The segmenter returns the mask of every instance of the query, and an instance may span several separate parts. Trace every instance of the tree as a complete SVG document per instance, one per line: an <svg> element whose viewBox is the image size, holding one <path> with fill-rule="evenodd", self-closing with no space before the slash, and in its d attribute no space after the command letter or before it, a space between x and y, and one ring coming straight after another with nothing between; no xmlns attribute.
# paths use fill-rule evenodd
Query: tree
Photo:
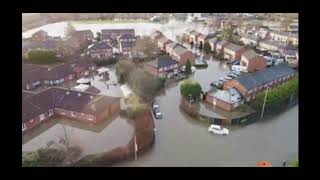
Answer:
<svg viewBox="0 0 320 180"><path fill-rule="evenodd" d="M209 43L210 42L205 42L204 45L204 50L206 54L209 54L211 51L211 47Z"/></svg>
<svg viewBox="0 0 320 180"><path fill-rule="evenodd" d="M163 86L164 81L163 81L159 78L152 76L151 77L148 73L141 69L135 69L130 75L128 82L128 83L132 89L135 93L136 94L141 97L148 101L152 100L154 96L155 96L159 89L161 89Z"/></svg>
<svg viewBox="0 0 320 180"><path fill-rule="evenodd" d="M65 37L66 37L70 36L74 34L75 31L76 33L76 30L73 25L69 22L68 22L66 27L65 30Z"/></svg>
<svg viewBox="0 0 320 180"><path fill-rule="evenodd" d="M116 74L118 77L119 82L122 83L126 82L128 80L130 72L134 69L134 68L133 64L132 64L125 60L119 60L116 64L115 66L116 70Z"/></svg>
<svg viewBox="0 0 320 180"><path fill-rule="evenodd" d="M200 96L200 92L201 94L202 89L199 83L193 80L189 79L185 80L181 83L180 88L180 92L182 96L186 98L190 98L190 94L191 96L191 97L195 98L199 98Z"/></svg>
<svg viewBox="0 0 320 180"><path fill-rule="evenodd" d="M188 58L185 66L185 73L188 75L192 73L191 67L191 63L189 59Z"/></svg>
<svg viewBox="0 0 320 180"><path fill-rule="evenodd" d="M101 34L102 33L98 32L97 33L96 41L99 42L101 41Z"/></svg>
<svg viewBox="0 0 320 180"><path fill-rule="evenodd" d="M138 38L136 41L135 48L134 46L133 51L140 54L142 53L146 56L148 57L152 57L154 56L154 52L157 52L157 47L154 42L153 44L151 37L150 39L150 37L144 37L142 38Z"/></svg>

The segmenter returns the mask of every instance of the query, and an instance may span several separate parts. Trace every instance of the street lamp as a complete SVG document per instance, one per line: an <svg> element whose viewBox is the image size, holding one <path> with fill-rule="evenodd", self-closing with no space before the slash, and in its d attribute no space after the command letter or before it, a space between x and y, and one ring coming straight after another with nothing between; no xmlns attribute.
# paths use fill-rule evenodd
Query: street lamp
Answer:
<svg viewBox="0 0 320 180"><path fill-rule="evenodd" d="M268 85L267 87L265 97L262 109L260 120L262 119L264 111L266 99L267 99L267 95L269 87Z"/></svg>

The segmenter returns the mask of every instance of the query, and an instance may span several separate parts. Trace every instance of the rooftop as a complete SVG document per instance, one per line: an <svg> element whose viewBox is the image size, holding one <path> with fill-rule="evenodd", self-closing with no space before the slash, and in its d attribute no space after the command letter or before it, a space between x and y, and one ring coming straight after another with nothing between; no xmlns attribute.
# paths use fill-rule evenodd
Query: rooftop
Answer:
<svg viewBox="0 0 320 180"><path fill-rule="evenodd" d="M186 52L187 51L189 51L187 49L179 45L180 46L176 46L173 50L173 54L174 53L178 55L180 55Z"/></svg>
<svg viewBox="0 0 320 180"><path fill-rule="evenodd" d="M220 90L216 89L208 92L209 95L214 97L220 100L230 104L236 103L241 101L241 96L239 92L234 88L231 88L227 90Z"/></svg>
<svg viewBox="0 0 320 180"><path fill-rule="evenodd" d="M227 45L226 44L225 49L227 49L233 51L238 51L244 48L243 46L240 46L233 43L231 43Z"/></svg>
<svg viewBox="0 0 320 180"><path fill-rule="evenodd" d="M157 68L160 68L170 66L176 64L178 64L178 62L170 58L170 57L166 55L164 56L160 56L158 59L148 62L147 65Z"/></svg>
<svg viewBox="0 0 320 180"><path fill-rule="evenodd" d="M108 105L114 101L118 99L118 98L97 95L96 93L82 92L63 88L53 87L55 88L50 88L32 96L29 96L22 99L22 122L25 122L36 116L40 115L42 113L46 112L50 109L57 108L79 112L94 114L98 112L103 111L106 107Z"/></svg>
<svg viewBox="0 0 320 180"><path fill-rule="evenodd" d="M249 60L250 60L258 56L260 56L252 50L251 49L246 51L241 55L244 57Z"/></svg>
<svg viewBox="0 0 320 180"><path fill-rule="evenodd" d="M96 43L90 47L90 50L94 50L107 49L112 49L112 45L111 47L108 43L104 42L98 42Z"/></svg>
<svg viewBox="0 0 320 180"><path fill-rule="evenodd" d="M235 78L235 80L242 84L247 90L250 90L256 87L264 84L284 76L288 75L292 73L295 73L295 70L294 70L286 64L283 63L276 66L271 67L264 70L262 70L252 73L245 73L237 78Z"/></svg>

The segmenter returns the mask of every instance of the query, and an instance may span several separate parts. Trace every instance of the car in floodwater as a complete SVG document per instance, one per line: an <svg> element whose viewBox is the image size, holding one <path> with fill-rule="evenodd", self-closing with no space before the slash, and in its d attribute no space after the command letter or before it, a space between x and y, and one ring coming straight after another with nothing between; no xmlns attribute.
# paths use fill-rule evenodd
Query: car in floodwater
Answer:
<svg viewBox="0 0 320 180"><path fill-rule="evenodd" d="M229 130L225 128L224 128L219 125L218 125L213 124L209 126L208 131L209 133L214 134L218 134L223 135L225 136L229 134Z"/></svg>
<svg viewBox="0 0 320 180"><path fill-rule="evenodd" d="M156 119L162 119L162 114L160 110L160 106L157 102L153 102L152 105L152 110L154 115Z"/></svg>

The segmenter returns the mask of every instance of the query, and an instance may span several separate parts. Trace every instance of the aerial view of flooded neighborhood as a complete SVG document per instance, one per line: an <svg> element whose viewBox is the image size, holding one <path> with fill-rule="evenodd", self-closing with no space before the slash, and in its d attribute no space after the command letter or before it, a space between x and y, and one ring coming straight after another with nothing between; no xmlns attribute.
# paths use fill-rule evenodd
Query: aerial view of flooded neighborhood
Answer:
<svg viewBox="0 0 320 180"><path fill-rule="evenodd" d="M298 108L299 28L298 13L22 13L22 167L199 167L299 167L298 146Z"/></svg>

